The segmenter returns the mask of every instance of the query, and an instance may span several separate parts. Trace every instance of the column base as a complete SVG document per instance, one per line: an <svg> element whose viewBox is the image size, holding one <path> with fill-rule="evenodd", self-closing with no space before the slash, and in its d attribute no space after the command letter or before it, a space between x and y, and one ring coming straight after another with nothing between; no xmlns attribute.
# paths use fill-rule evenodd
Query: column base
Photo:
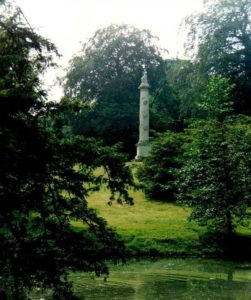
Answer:
<svg viewBox="0 0 251 300"><path fill-rule="evenodd" d="M139 142L137 145L137 154L135 158L135 160L141 160L143 158L148 156L151 148L149 142L150 141Z"/></svg>

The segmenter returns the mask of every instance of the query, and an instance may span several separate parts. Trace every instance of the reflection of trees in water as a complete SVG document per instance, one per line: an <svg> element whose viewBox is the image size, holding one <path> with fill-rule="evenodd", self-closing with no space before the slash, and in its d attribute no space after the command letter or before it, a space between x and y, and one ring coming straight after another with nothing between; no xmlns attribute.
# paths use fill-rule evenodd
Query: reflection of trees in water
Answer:
<svg viewBox="0 0 251 300"><path fill-rule="evenodd" d="M213 278L215 276L216 278L221 279L226 279L230 281L234 280L234 274L238 272L242 272L246 270L250 272L251 268L250 264L244 264L236 263L228 261L220 260L205 260L203 259L198 261L195 265L194 263L193 266L194 274L198 273L199 274L205 273L206 274L211 273Z"/></svg>
<svg viewBox="0 0 251 300"><path fill-rule="evenodd" d="M251 299L251 284L247 282L232 281L233 275L232 268L227 275L228 280L218 279L198 279L182 277L178 278L172 278L172 276L167 276L166 279L162 278L159 281L158 279L151 281L147 281L141 288L137 290L137 295L139 299L151 300L154 299L156 300L161 299L191 299L195 300L208 299L213 299L211 300L220 299L232 300L241 299Z"/></svg>
<svg viewBox="0 0 251 300"><path fill-rule="evenodd" d="M200 273L215 273L224 275L224 276L230 272L234 272L236 268L236 266L233 262L229 262L216 260L207 260L203 259L201 260L197 260L199 261L195 264L192 264L194 271Z"/></svg>
<svg viewBox="0 0 251 300"><path fill-rule="evenodd" d="M177 299L177 297L185 296L186 295L187 287L187 282L185 281L176 281L172 280L169 278L158 280L158 279L157 275L156 278L151 281L146 281L144 285L140 286L142 287L137 290L137 295L139 299L149 300L156 299L154 300L161 299Z"/></svg>
<svg viewBox="0 0 251 300"><path fill-rule="evenodd" d="M234 300L238 299L247 300L251 300L251 284L248 282L238 281L234 281L234 279L238 278L238 274L235 275L236 270L241 275L245 267L236 263L217 260L203 260L178 259L176 260L172 260L171 264L166 261L159 260L155 262L150 262L147 268L146 265L144 272L141 267L136 269L142 272L137 272L138 282L141 281L141 285L135 286L135 294L134 299L154 300L165 299L179 299L186 300L191 299L195 300L208 299L212 300L217 299ZM248 270L250 270L250 266L248 266Z"/></svg>
<svg viewBox="0 0 251 300"><path fill-rule="evenodd" d="M140 261L129 265L114 272L111 269L111 278L105 283L95 284L87 290L84 289L79 295L86 295L86 299L95 299L110 300L114 299L123 300L132 299L137 300L141 299L148 300L158 300L162 299L169 300L177 299L184 300L200 300L204 299L217 300L251 300L251 282L234 281L246 268L242 265L224 261L212 260L178 259L175 260ZM247 269L250 271L250 265Z"/></svg>
<svg viewBox="0 0 251 300"><path fill-rule="evenodd" d="M142 261L130 263L126 266L116 267L116 269L111 271L111 277L105 282L100 279L91 280L84 274L77 274L72 276L71 279L74 283L75 290L80 299L111 300L117 299L118 300L137 300L141 299L148 300L172 300L176 299L183 300L240 300L251 300L251 283L244 281L240 281L242 277L249 278L250 271L250 264L246 265L216 260L190 259L174 259L172 260Z"/></svg>
<svg viewBox="0 0 251 300"><path fill-rule="evenodd" d="M234 272L233 268L229 268L227 275L227 277L228 281L232 281L233 280L233 276Z"/></svg>

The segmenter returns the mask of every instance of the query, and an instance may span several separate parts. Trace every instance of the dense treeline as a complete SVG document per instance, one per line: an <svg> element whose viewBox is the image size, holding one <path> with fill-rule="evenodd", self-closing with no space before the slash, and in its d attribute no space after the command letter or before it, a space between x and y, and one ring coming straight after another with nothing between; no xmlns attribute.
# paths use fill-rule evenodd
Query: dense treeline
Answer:
<svg viewBox="0 0 251 300"><path fill-rule="evenodd" d="M64 82L65 96L82 102L89 105L89 113L84 112L70 116L66 118L74 133L99 137L109 145L121 141L125 151L133 158L138 137L138 114L139 96L138 87L142 70L142 65L146 67L151 87L151 100L150 107L151 113L150 126L153 137L155 132L164 132L165 130L180 131L186 127L186 120L198 116L197 103L207 86L208 81L211 76L222 76L230 79L231 84L235 83L235 87L232 92L234 103L234 112L243 114L250 115L251 69L250 53L251 49L250 34L250 2L242 0L230 1L224 0L220 1L205 1L205 12L187 17L184 23L184 29L188 34L186 50L190 56L189 60L171 59L164 59L163 54L166 50L160 49L157 45L157 40L148 30L139 30L127 25L113 25L98 31L83 46L81 54L73 58Z"/></svg>
<svg viewBox="0 0 251 300"><path fill-rule="evenodd" d="M208 225L210 229L222 236L232 235L237 225L247 225L250 218L249 210L251 202L251 166L250 162L251 144L250 111L251 87L251 66L250 62L251 44L251 1L241 0L232 1L224 0L205 1L205 12L187 17L185 24L188 31L187 50L192 56L191 61L178 61L169 63L168 78L169 84L176 93L179 105L179 115L184 126L183 133L186 138L185 142L178 148L178 138L180 134L166 133L160 136L152 145L152 151L139 173L139 177L144 183L145 192L156 198L178 199L180 203L193 207L191 219L195 219L202 225ZM172 189L174 193L170 196Z"/></svg>
<svg viewBox="0 0 251 300"><path fill-rule="evenodd" d="M74 134L80 134L99 137L103 139L107 145L122 142L125 151L133 157L135 154L135 145L138 140L138 129L139 93L138 88L142 74L143 66L147 69L152 92L151 109L153 118L151 128L158 131L160 130L164 131L175 123L178 117L178 104L175 97L166 80L166 64L161 54L164 50L157 47L157 38L152 35L148 30L140 30L128 25L112 25L108 27L97 31L89 41L83 45L83 49L81 55L75 56L72 60L67 74L65 80L65 96L70 98L74 101L79 100L89 106L89 113L83 112L79 114L70 116L67 119L72 129ZM163 117L159 117L160 111Z"/></svg>

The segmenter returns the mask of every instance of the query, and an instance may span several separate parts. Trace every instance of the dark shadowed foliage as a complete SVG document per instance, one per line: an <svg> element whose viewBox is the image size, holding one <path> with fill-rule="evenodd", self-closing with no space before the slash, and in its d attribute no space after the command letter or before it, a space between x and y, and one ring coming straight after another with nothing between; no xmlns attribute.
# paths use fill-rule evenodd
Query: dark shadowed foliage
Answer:
<svg viewBox="0 0 251 300"><path fill-rule="evenodd" d="M179 133L166 132L158 136L151 145L152 148L149 156L144 160L141 168L139 169L138 174L139 180L143 183L143 188L149 197L155 199L161 199L167 201L167 202L176 200L176 195L177 190L175 181L176 179L175 175L178 169L180 169L182 165L182 146L186 140L185 134Z"/></svg>
<svg viewBox="0 0 251 300"><path fill-rule="evenodd" d="M54 45L34 32L31 28L23 24L20 12L10 17L1 16L0 21L0 175L0 287L1 299L25 299L27 290L36 287L53 288L54 299L73 299L70 285L67 280L67 273L72 270L92 271L99 275L108 271L103 259L123 258L124 246L113 230L107 227L106 221L96 216L96 212L88 207L87 197L92 191L98 190L103 183L111 190L111 199L133 203L125 188L132 182L129 170L124 164L126 158L117 152L117 148L105 147L94 139L67 135L59 127L51 126L59 118L64 106L46 102L46 93L41 89L39 77L48 66L53 65L52 56L57 53ZM83 230L74 230L73 221L79 221L83 226ZM105 171L99 176L95 176L95 171L98 167Z"/></svg>

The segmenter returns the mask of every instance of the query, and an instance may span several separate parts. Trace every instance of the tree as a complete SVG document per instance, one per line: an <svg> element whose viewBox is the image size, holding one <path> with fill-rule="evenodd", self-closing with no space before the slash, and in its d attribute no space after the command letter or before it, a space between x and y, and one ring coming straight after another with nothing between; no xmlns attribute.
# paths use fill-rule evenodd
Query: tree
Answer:
<svg viewBox="0 0 251 300"><path fill-rule="evenodd" d="M22 23L22 16L18 12L9 18L1 13L0 20L0 152L0 253L0 291L1 299L24 299L26 295L25 291L35 287L53 288L53 299L73 299L71 287L66 275L73 270L92 271L99 275L108 271L103 259L123 258L124 246L113 230L108 227L105 221L97 216L95 211L88 207L87 198L89 193L100 188L101 184L106 184L111 191L111 199L133 203L125 188L132 183L129 169L124 165L125 157L118 153L116 148L105 147L93 139L69 135L64 135L63 131L51 125L51 121L60 118L60 113L66 106L46 102L46 94L41 88L39 76L48 66L53 65L52 56L57 52L53 44L35 33L31 28ZM82 222L83 230L76 230L72 224L73 219ZM105 175L95 176L95 169L102 166Z"/></svg>
<svg viewBox="0 0 251 300"><path fill-rule="evenodd" d="M131 26L125 25L112 25L97 31L94 35L83 47L82 54L73 58L66 77L64 88L66 97L79 99L92 105L92 111L88 114L80 115L73 127L74 132L99 136L103 138L109 145L119 141L124 142L125 146L129 152L135 154L135 144L138 138L138 127L139 93L138 88L144 64L148 72L149 81L151 85L151 92L156 102L160 102L164 103L165 110L170 112L172 102L166 97L165 84L161 79L165 79L165 65L161 55L161 51L156 45L157 38L151 35L148 30L139 30Z"/></svg>
<svg viewBox="0 0 251 300"><path fill-rule="evenodd" d="M179 124L179 107L180 103L176 92L170 83L169 77L165 76L164 78L160 79L158 87L154 93L150 98L150 127L152 134L155 133L165 132L167 129L171 130L175 130L179 129L178 122Z"/></svg>
<svg viewBox="0 0 251 300"><path fill-rule="evenodd" d="M114 83L115 79L117 84L125 75L129 76L141 76L143 64L149 69L156 67L161 66L163 62L160 51L155 45L157 38L151 35L148 30L139 30L131 26L125 25L111 25L103 29L98 30L88 42L83 45L83 54L72 59L71 64L66 77L65 90L66 95L72 98L80 98L84 101L91 101L96 100L102 102L103 91L106 87L110 88L110 84ZM149 74L151 81L155 81L153 74ZM140 83L135 82L136 86Z"/></svg>
<svg viewBox="0 0 251 300"><path fill-rule="evenodd" d="M178 113L179 111L178 119L180 123L180 127L184 127L184 120L195 117L197 113L197 108L196 103L200 97L200 95L204 90L207 83L205 76L201 76L198 72L196 63L190 60L174 59L176 60L167 60L167 82L169 83L170 89L174 92L174 97L178 106Z"/></svg>
<svg viewBox="0 0 251 300"><path fill-rule="evenodd" d="M235 83L235 88L233 91L235 102L234 108L236 113L251 114L250 98L251 90L251 60L250 56L251 48L251 2L248 0L206 0L204 12L188 16L184 24L188 30L188 34L187 51L193 54L197 67L198 72L203 76L220 75L231 79L231 83Z"/></svg>
<svg viewBox="0 0 251 300"><path fill-rule="evenodd" d="M138 174L139 180L142 182L144 191L145 191L147 196L154 199L161 199L167 201L172 201L176 200L175 194L177 193L176 184L176 179L175 175L177 171L181 168L182 164L182 146L187 138L181 133L166 132L159 135L154 141L151 146L152 148L149 156L144 160L141 168L139 169Z"/></svg>
<svg viewBox="0 0 251 300"><path fill-rule="evenodd" d="M195 219L202 225L208 224L214 232L217 232L225 236L231 236L236 225L249 218L248 209L250 202L251 191L250 186L251 180L250 176L251 170L251 146L250 117L238 116L232 115L232 100L230 96L233 87L226 78L218 77L214 77L210 79L207 90L203 96L200 107L203 112L204 120L198 120L193 122L188 130L192 140L186 147L185 158L185 164L178 173L178 177L179 199L187 205L192 207L192 213L189 219Z"/></svg>

